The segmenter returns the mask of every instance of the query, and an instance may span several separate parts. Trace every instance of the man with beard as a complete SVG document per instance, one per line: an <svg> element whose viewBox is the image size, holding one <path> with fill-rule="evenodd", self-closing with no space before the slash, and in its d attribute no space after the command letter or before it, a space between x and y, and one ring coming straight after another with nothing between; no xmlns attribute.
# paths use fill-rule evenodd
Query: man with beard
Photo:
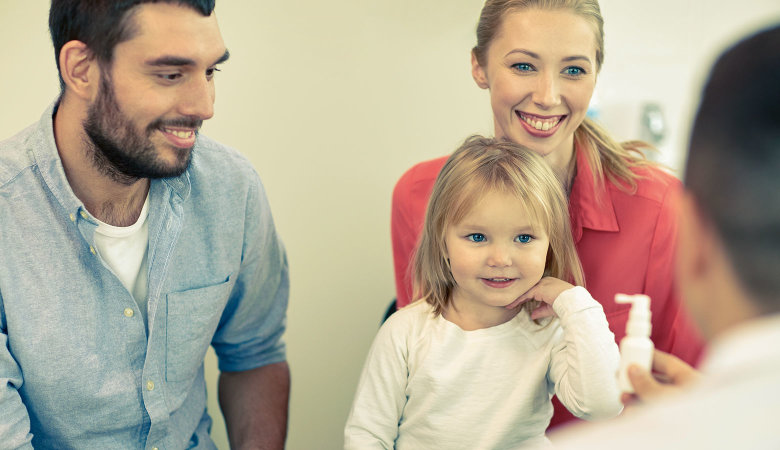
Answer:
<svg viewBox="0 0 780 450"><path fill-rule="evenodd" d="M220 360L219 399L232 448L284 448L290 378L283 340L288 292L288 273L285 252L275 230L262 184L248 161L237 152L198 134L201 123L213 115L215 73L228 56L213 10L215 0L52 0L49 21L62 88L61 96L46 110L39 122L0 144L0 301L0 448L215 448L209 436L211 420L207 413L203 358L210 344Z"/></svg>

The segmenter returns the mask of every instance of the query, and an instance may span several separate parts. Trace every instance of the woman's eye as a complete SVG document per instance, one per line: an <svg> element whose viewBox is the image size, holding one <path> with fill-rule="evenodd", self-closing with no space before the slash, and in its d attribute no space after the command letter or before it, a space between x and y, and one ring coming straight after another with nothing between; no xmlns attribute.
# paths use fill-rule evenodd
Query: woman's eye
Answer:
<svg viewBox="0 0 780 450"><path fill-rule="evenodd" d="M533 70L533 68L530 64L526 63L517 63L512 65L513 68L517 70L522 72L529 71Z"/></svg>
<svg viewBox="0 0 780 450"><path fill-rule="evenodd" d="M486 238L483 234L479 233L473 233L466 236L467 239L473 242L483 242Z"/></svg>
<svg viewBox="0 0 780 450"><path fill-rule="evenodd" d="M585 74L586 73L583 69L579 67L573 66L574 67L569 67L564 70L564 74L571 76L580 76Z"/></svg>
<svg viewBox="0 0 780 450"><path fill-rule="evenodd" d="M516 237L516 241L522 243L527 243L531 241L532 240L532 236L527 234L521 234Z"/></svg>

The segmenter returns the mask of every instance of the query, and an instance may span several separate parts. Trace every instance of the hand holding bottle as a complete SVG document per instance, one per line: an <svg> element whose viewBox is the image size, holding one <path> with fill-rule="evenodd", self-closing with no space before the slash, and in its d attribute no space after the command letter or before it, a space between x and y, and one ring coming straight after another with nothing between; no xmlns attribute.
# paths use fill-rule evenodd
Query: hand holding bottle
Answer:
<svg viewBox="0 0 780 450"><path fill-rule="evenodd" d="M629 368L628 376L635 390L634 394L622 393L621 400L625 406L629 406L639 401L644 402L655 400L662 397L675 394L682 391L684 386L697 381L701 376L699 372L691 366L675 356L656 349L653 354L652 373L634 365Z"/></svg>

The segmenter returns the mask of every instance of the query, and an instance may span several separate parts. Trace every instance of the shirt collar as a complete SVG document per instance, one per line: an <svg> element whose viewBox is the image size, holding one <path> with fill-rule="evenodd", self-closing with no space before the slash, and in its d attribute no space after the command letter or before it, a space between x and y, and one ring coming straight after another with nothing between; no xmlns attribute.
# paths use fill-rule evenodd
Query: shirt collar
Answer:
<svg viewBox="0 0 780 450"><path fill-rule="evenodd" d="M73 192L67 180L62 162L58 152L54 135L53 124L54 116L59 105L59 99L57 99L45 110L38 124L37 142L30 146L36 163L43 179L57 200L67 212L72 220L86 211L83 204ZM152 184L162 181L183 201L187 199L190 193L191 187L188 168L181 176L159 180L152 180Z"/></svg>
<svg viewBox="0 0 780 450"><path fill-rule="evenodd" d="M572 184L572 188L569 200L570 216L575 243L582 237L582 229L586 228L599 231L618 232L619 228L610 191L606 186L597 186L593 177L593 173L586 156L586 152L581 148L579 144L575 144L576 164L576 173Z"/></svg>

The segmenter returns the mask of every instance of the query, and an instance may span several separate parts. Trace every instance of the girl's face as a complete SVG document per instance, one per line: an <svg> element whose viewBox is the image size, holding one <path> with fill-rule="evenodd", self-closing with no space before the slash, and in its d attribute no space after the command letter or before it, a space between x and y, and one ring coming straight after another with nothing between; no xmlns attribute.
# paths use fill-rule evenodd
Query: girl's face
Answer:
<svg viewBox="0 0 780 450"><path fill-rule="evenodd" d="M549 244L547 233L539 227L535 227L521 200L511 194L494 191L484 196L460 222L447 227L445 234L446 251L450 262L451 271L456 283L452 296L452 302L458 310L479 314L497 307L501 308L509 304L537 283L543 275Z"/></svg>
<svg viewBox="0 0 780 450"><path fill-rule="evenodd" d="M488 47L483 67L472 55L472 75L479 86L490 91L496 138L504 138L527 147L544 156L553 167L560 168L566 167L573 153L573 134L584 118L595 86L597 70L596 55L596 39L593 25L583 18L567 10L551 10L530 9L506 14L498 31Z"/></svg>

